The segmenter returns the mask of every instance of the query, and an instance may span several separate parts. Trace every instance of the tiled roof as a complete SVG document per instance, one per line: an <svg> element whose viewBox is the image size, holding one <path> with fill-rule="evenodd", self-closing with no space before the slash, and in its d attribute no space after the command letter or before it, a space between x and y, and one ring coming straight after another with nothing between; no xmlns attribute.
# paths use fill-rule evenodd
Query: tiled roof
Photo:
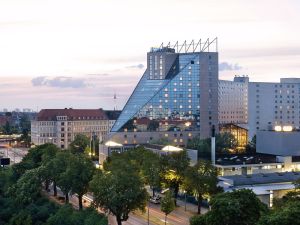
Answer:
<svg viewBox="0 0 300 225"><path fill-rule="evenodd" d="M64 108L66 109L44 109L39 112L37 116L37 120L40 121L55 121L57 120L57 116L67 116L67 120L107 120L108 118L104 111L101 109L76 109L68 108L70 109Z"/></svg>

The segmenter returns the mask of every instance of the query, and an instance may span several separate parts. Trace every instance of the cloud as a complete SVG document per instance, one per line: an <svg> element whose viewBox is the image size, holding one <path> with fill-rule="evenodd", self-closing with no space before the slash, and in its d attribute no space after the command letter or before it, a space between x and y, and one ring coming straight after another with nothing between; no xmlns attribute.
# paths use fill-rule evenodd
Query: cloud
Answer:
<svg viewBox="0 0 300 225"><path fill-rule="evenodd" d="M219 71L229 71L236 70L240 70L244 67L242 67L237 64L230 64L226 62L221 62L219 65Z"/></svg>
<svg viewBox="0 0 300 225"><path fill-rule="evenodd" d="M143 69L144 67L144 65L142 64L138 64L136 65L128 66L127 68L139 69Z"/></svg>
<svg viewBox="0 0 300 225"><path fill-rule="evenodd" d="M102 77L109 76L111 75L107 73L103 73L101 74L86 74L89 76Z"/></svg>
<svg viewBox="0 0 300 225"><path fill-rule="evenodd" d="M49 87L68 88L83 88L87 86L85 79L81 78L77 78L58 76L60 77L49 78L45 76L41 76L32 79L31 82L33 86L45 86Z"/></svg>

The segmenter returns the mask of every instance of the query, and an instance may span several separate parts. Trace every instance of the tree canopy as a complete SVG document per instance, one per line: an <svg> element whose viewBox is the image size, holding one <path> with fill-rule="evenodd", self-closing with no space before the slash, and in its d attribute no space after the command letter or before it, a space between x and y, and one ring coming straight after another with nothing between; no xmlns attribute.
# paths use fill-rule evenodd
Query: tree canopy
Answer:
<svg viewBox="0 0 300 225"><path fill-rule="evenodd" d="M198 162L195 166L187 168L185 178L185 185L187 190L191 190L194 195L196 196L198 203L198 214L200 214L201 210L201 203L205 195L207 195L215 193L217 189L218 178L217 175L217 170L214 166L213 167L209 161L198 161Z"/></svg>
<svg viewBox="0 0 300 225"><path fill-rule="evenodd" d="M190 225L220 225L218 224L227 225L255 225L256 223L263 214L267 212L267 206L262 203L251 190L245 189L237 190L232 192L220 193L213 197L210 203L211 205L211 210L204 215L191 218Z"/></svg>
<svg viewBox="0 0 300 225"><path fill-rule="evenodd" d="M70 143L69 148L70 149L72 153L84 153L86 147L90 145L90 140L86 135L82 134L77 134L72 142Z"/></svg>
<svg viewBox="0 0 300 225"><path fill-rule="evenodd" d="M167 221L167 215L171 213L175 208L175 203L173 197L173 193L172 195L171 191L167 191L161 201L161 211L165 213L165 225Z"/></svg>
<svg viewBox="0 0 300 225"><path fill-rule="evenodd" d="M161 163L160 161L162 168L161 172L162 174L162 181L166 187L170 188L174 193L175 201L175 205L178 194L180 186L181 185L183 184L185 173L186 168L188 168L190 160L185 150L182 151L176 152L164 155L161 158Z"/></svg>
<svg viewBox="0 0 300 225"><path fill-rule="evenodd" d="M118 225L121 225L123 221L127 220L130 212L139 209L144 211L148 197L148 195L141 178L138 173L135 166L130 162L120 160L116 163L111 163L107 170L101 171L97 171L92 180L90 184L90 188L94 195L94 205L101 207L115 215Z"/></svg>

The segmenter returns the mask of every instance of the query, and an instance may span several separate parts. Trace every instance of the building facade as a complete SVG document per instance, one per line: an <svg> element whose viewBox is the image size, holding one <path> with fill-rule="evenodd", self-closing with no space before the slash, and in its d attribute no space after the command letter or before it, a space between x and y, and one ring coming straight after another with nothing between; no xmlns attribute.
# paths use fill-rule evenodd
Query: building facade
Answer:
<svg viewBox="0 0 300 225"><path fill-rule="evenodd" d="M249 115L249 138L253 137L257 131L262 130L273 130L275 126L291 126L295 129L299 129L300 125L300 107L300 78L282 78L279 83L254 82L250 82L249 85L248 101L249 109L248 113Z"/></svg>
<svg viewBox="0 0 300 225"><path fill-rule="evenodd" d="M143 75L126 104L120 116L112 128L111 133L111 139L123 144L144 143L150 142L158 138L165 138L174 143L184 142L193 136L198 135L203 138L209 137L211 128L214 124L217 128L218 122L218 54L216 50L212 51L213 46L216 45L217 40L215 38L213 41L185 43L182 46L177 44L172 47L169 45L154 49L147 53L147 67Z"/></svg>
<svg viewBox="0 0 300 225"><path fill-rule="evenodd" d="M219 110L218 109L219 115L219 124L235 124L240 125L238 124L244 125L248 123L248 89L249 77L245 76L235 76L233 81L219 80Z"/></svg>
<svg viewBox="0 0 300 225"><path fill-rule="evenodd" d="M52 143L63 149L67 149L69 145L74 139L77 134L83 134L88 137L97 136L100 141L104 140L109 131L109 120L104 110L100 109L69 109L44 109L39 112L37 116L36 120L31 121L31 141L36 145L48 143Z"/></svg>

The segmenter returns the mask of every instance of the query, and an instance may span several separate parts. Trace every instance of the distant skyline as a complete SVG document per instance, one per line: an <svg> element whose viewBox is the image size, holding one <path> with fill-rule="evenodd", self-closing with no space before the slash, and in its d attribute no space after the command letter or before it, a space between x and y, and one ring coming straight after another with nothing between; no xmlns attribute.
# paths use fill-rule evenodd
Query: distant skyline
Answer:
<svg viewBox="0 0 300 225"><path fill-rule="evenodd" d="M77 108L98 108L113 109L113 94L117 94L117 108L122 108L146 67L146 53L151 48L164 43L204 38L218 37L219 50L220 78L233 80L234 75L249 75L251 81L271 81L278 82L281 77L300 77L300 1L254 0L250 1L228 0L221 1L187 0L154 0L150 1L132 0L17 0L0 0L0 109L29 108L33 109L70 107Z"/></svg>

